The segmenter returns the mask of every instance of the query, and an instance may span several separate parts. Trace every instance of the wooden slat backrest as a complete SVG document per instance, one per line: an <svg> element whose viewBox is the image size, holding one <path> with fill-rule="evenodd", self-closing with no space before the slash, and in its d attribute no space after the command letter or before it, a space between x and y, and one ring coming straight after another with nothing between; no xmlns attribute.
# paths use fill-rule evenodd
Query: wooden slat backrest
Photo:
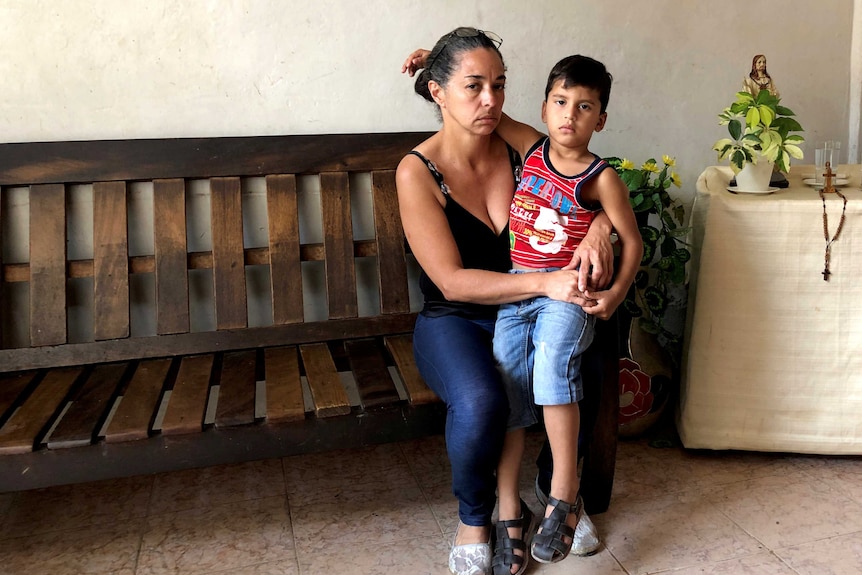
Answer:
<svg viewBox="0 0 862 575"><path fill-rule="evenodd" d="M380 290L380 308L382 313L400 313L409 311L410 307L407 275L405 242L398 207L395 184L395 174L394 170L372 172L372 185L374 217L376 231L379 285L386 288Z"/></svg>
<svg viewBox="0 0 862 575"><path fill-rule="evenodd" d="M185 181L181 179L154 180L154 248L155 270L156 312L156 330L158 334L186 333L189 329L189 310L185 194Z"/></svg>
<svg viewBox="0 0 862 575"><path fill-rule="evenodd" d="M11 343L0 338L0 372L207 353L339 339L349 336L370 337L411 330L413 318L408 299L403 236L398 219L393 170L402 156L428 133L297 136L0 144L0 193L13 186L30 187L30 260L22 263L0 262L0 291L10 282L29 282L30 304L29 341ZM66 203L67 185L93 184L93 259L69 260L66 255L67 224ZM264 175L266 188L266 244L244 247L243 221L244 178ZM192 180L202 180L209 187L210 215L210 251L189 252L187 243L189 210ZM299 176L314 176L320 180L322 243L301 243L299 221ZM273 323L248 327L247 288L246 266L268 266ZM354 240L351 198L354 173L371 173L375 238ZM327 320L305 323L302 273L305 260L325 263ZM360 318L355 257L376 257L381 314ZM78 278L93 278L93 333L67 332L67 298L89 284L66 282ZM129 254L140 233L129 207L139 198L135 181L152 182L152 252ZM211 270L213 328L194 328L189 274L201 269ZM156 299L143 307L132 290L134 274L152 274ZM9 304L0 296L0 314L9 314ZM155 333L135 335L136 324ZM133 323L151 308L154 317Z"/></svg>
<svg viewBox="0 0 862 575"><path fill-rule="evenodd" d="M1 187L0 189L0 349L3 349L4 333L3 335L4 329L3 328L6 315L4 301L5 283L3 259L4 248L3 247L3 231L4 227L3 223L4 209L3 211L4 193Z"/></svg>
<svg viewBox="0 0 862 575"><path fill-rule="evenodd" d="M352 318L358 315L353 237L348 174L343 172L320 174L320 192L326 268L326 281L329 318L334 319Z"/></svg>
<svg viewBox="0 0 862 575"><path fill-rule="evenodd" d="M270 269L273 316L273 324L278 325L299 322L303 320L303 303L301 273L299 222L298 217L296 179L294 175L275 175L266 177Z"/></svg>
<svg viewBox="0 0 862 575"><path fill-rule="evenodd" d="M213 275L216 324L218 329L228 329L247 327L246 288L243 243L241 190L239 178L212 178L211 183L211 223L213 250Z"/></svg>
<svg viewBox="0 0 862 575"><path fill-rule="evenodd" d="M206 178L226 176L264 176L272 174L313 174L336 171L359 172L394 168L406 152L432 134L427 132L278 136L78 141L0 144L0 186L18 186L47 183L114 181L132 181L177 178Z"/></svg>
<svg viewBox="0 0 862 575"><path fill-rule="evenodd" d="M129 292L126 189L125 182L94 183L93 196L94 222L93 228L94 270L94 334L96 341L129 337Z"/></svg>
<svg viewBox="0 0 862 575"><path fill-rule="evenodd" d="M30 346L42 346L66 343L66 276L65 272L66 256L65 186L61 184L31 186L30 205Z"/></svg>

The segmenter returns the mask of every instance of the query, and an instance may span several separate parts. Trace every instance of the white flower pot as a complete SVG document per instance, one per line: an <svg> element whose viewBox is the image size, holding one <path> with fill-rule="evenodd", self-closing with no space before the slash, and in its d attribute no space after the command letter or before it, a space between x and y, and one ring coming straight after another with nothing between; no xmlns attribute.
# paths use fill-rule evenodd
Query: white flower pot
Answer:
<svg viewBox="0 0 862 575"><path fill-rule="evenodd" d="M748 162L736 176L736 187L739 192L763 192L768 190L771 177L775 163L763 157L759 157L756 164Z"/></svg>

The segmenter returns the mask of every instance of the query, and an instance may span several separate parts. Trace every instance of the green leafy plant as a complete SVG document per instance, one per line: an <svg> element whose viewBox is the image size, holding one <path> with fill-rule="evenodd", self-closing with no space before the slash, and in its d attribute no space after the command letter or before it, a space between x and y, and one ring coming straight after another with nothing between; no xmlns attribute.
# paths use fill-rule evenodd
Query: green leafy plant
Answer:
<svg viewBox="0 0 862 575"><path fill-rule="evenodd" d="M661 167L655 159L648 159L639 169L629 160L616 157L605 158L616 171L629 190L629 200L638 221L644 249L641 267L636 276L633 287L623 304L624 309L633 319L637 318L640 327L646 332L658 335L671 350L675 360L678 361L680 336L665 327L665 317L669 301L669 287L684 285L686 280L686 263L692 258L689 246L685 240L689 228L684 226L685 208L668 193L670 186L680 187L682 181L674 170L676 160L664 154ZM650 220L650 214L659 222L656 226Z"/></svg>
<svg viewBox="0 0 862 575"><path fill-rule="evenodd" d="M737 93L735 102L719 114L719 125L727 125L730 138L719 139L712 148L718 152L719 160L729 159L732 170L737 173L748 163L757 163L759 154L775 163L782 172L789 171L790 158L803 159L803 153L799 145L805 140L801 135L792 133L804 131L791 110L779 104L780 98L771 94L766 90L761 90L756 96L744 91Z"/></svg>

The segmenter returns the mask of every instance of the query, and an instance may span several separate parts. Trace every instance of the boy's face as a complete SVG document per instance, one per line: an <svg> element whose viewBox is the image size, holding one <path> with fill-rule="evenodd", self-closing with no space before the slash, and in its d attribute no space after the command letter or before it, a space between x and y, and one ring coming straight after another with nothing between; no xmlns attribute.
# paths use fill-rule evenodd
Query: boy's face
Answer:
<svg viewBox="0 0 862 575"><path fill-rule="evenodd" d="M542 106L542 120L547 126L549 135L551 139L567 147L584 146L588 144L593 132L597 132L603 129L606 119L606 113L601 112L601 105L598 90L578 85L563 87L563 81L559 80L554 84Z"/></svg>

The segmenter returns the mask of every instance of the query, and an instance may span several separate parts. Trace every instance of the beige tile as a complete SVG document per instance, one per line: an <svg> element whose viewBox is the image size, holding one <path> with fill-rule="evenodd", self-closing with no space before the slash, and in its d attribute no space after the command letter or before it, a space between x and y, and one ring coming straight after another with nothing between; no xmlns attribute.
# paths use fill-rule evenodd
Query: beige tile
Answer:
<svg viewBox="0 0 862 575"><path fill-rule="evenodd" d="M823 457L818 458L811 457L801 461L800 465L804 470L804 475L811 477L811 480L820 484L848 497L858 504L862 504L862 459L854 458Z"/></svg>
<svg viewBox="0 0 862 575"><path fill-rule="evenodd" d="M791 546L806 542L862 530L862 506L820 482L797 474L789 477L767 477L743 482L721 488L710 497L727 516L770 549Z"/></svg>
<svg viewBox="0 0 862 575"><path fill-rule="evenodd" d="M710 488L755 478L773 476L785 476L800 473L798 461L784 454L769 454L750 452L726 451L687 450L680 447L654 448L643 440L635 442L623 442L619 444L613 496L615 502L631 497L636 498L653 497L685 491L692 488Z"/></svg>
<svg viewBox="0 0 862 575"><path fill-rule="evenodd" d="M595 555L588 557L582 557L571 555L558 563L550 564L544 564L531 560L527 570L528 575L628 575L609 551L603 550Z"/></svg>
<svg viewBox="0 0 862 575"><path fill-rule="evenodd" d="M705 564L674 570L671 575L799 575L773 553L765 552L749 556L720 562Z"/></svg>
<svg viewBox="0 0 862 575"><path fill-rule="evenodd" d="M841 575L862 573L862 533L854 533L847 535L841 536L776 550L776 554L789 564L800 575Z"/></svg>
<svg viewBox="0 0 862 575"><path fill-rule="evenodd" d="M416 481L405 458L397 444L390 444L354 450L345 450L288 457L283 459L286 487L292 503L305 504L321 500L330 500L346 487L371 484L391 489L416 486Z"/></svg>
<svg viewBox="0 0 862 575"><path fill-rule="evenodd" d="M65 531L46 533L0 541L0 572L11 574L44 575L133 575L135 571L135 560L140 544L142 527L141 520L136 519L129 522L107 526L79 528Z"/></svg>
<svg viewBox="0 0 862 575"><path fill-rule="evenodd" d="M762 546L731 521L698 491L694 491L647 499L628 498L624 504L613 504L608 512L592 517L606 546L623 567L631 573L649 573L677 567L705 564L761 552Z"/></svg>
<svg viewBox="0 0 862 575"><path fill-rule="evenodd" d="M438 535L376 545L357 545L346 548L335 546L317 554L306 554L301 552L299 561L302 575L331 575L335 574L354 575L382 574L439 575L448 574L448 561L449 547L442 535Z"/></svg>
<svg viewBox="0 0 862 575"><path fill-rule="evenodd" d="M210 575L299 575L300 573L296 558L269 562L247 566L235 567L225 570L212 571Z"/></svg>
<svg viewBox="0 0 862 575"><path fill-rule="evenodd" d="M853 474L862 475L862 457L856 456L804 455L797 455L793 457L799 467L810 474L814 477L818 477L823 472L827 473L834 471L846 474Z"/></svg>
<svg viewBox="0 0 862 575"><path fill-rule="evenodd" d="M407 442L401 444L402 451L411 469L421 486L432 486L451 483L451 467L446 449L445 439L442 435L438 435Z"/></svg>
<svg viewBox="0 0 862 575"><path fill-rule="evenodd" d="M311 504L298 504L290 497L291 517L298 555L301 562L318 553L334 549L387 544L430 536L439 536L440 529L419 487L395 488L366 483L361 485L346 486L334 497L327 500L318 500Z"/></svg>
<svg viewBox="0 0 862 575"><path fill-rule="evenodd" d="M7 510L0 533L0 538L58 531L125 521L132 518L145 516L153 481L152 477L142 476L131 478L54 487L17 493Z"/></svg>
<svg viewBox="0 0 862 575"><path fill-rule="evenodd" d="M270 459L225 466L219 466L160 474L155 477L149 513L156 514L208 507L233 502L285 495L285 485L281 459Z"/></svg>
<svg viewBox="0 0 862 575"><path fill-rule="evenodd" d="M289 561L295 557L290 521L285 496L231 503L206 509L197 509L149 517L143 539L136 575L185 574L210 573L217 570L230 572L247 566L276 561Z"/></svg>
<svg viewBox="0 0 862 575"><path fill-rule="evenodd" d="M448 483L444 484L438 484L422 488L422 491L431 511L437 522L442 533L450 537L455 533L459 521L458 506L458 501L452 493L451 484Z"/></svg>

